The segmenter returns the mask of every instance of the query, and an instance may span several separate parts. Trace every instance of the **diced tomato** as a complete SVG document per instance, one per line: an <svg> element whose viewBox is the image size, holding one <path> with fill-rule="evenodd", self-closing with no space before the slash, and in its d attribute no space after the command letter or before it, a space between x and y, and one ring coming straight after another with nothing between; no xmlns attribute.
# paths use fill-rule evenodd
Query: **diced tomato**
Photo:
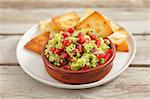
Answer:
<svg viewBox="0 0 150 99"><path fill-rule="evenodd" d="M78 50L81 54L83 51L83 46L80 44L78 44L77 47Z"/></svg>
<svg viewBox="0 0 150 99"><path fill-rule="evenodd" d="M62 67L66 70L71 70L71 67L67 65L66 65Z"/></svg>
<svg viewBox="0 0 150 99"><path fill-rule="evenodd" d="M83 37L80 37L78 41L80 44L83 44L85 41Z"/></svg>
<svg viewBox="0 0 150 99"><path fill-rule="evenodd" d="M64 38L71 36L70 35L70 33L66 32L65 32L63 33L62 34Z"/></svg>
<svg viewBox="0 0 150 99"><path fill-rule="evenodd" d="M61 58L64 59L68 57L68 54L66 52L62 52L61 54Z"/></svg>
<svg viewBox="0 0 150 99"><path fill-rule="evenodd" d="M104 57L106 62L107 60L108 62L109 57L110 59L111 54L107 53L106 53Z"/></svg>
<svg viewBox="0 0 150 99"><path fill-rule="evenodd" d="M89 69L89 66L85 66L81 68L81 70L85 70Z"/></svg>
<svg viewBox="0 0 150 99"><path fill-rule="evenodd" d="M78 39L79 38L83 37L83 33L79 33L78 35Z"/></svg>
<svg viewBox="0 0 150 99"><path fill-rule="evenodd" d="M56 48L53 47L49 49L51 50L49 51L54 52Z"/></svg>
<svg viewBox="0 0 150 99"><path fill-rule="evenodd" d="M74 29L72 28L70 28L66 31L72 34L73 32L74 34Z"/></svg>
<svg viewBox="0 0 150 99"><path fill-rule="evenodd" d="M103 58L103 54L98 54L97 57L97 59L99 59Z"/></svg>
<svg viewBox="0 0 150 99"><path fill-rule="evenodd" d="M96 40L95 44L99 47L100 47L100 42L101 44L100 40Z"/></svg>
<svg viewBox="0 0 150 99"><path fill-rule="evenodd" d="M70 40L66 40L64 39L62 43L63 43L64 46L68 46L72 43L71 42Z"/></svg>
<svg viewBox="0 0 150 99"><path fill-rule="evenodd" d="M92 40L96 40L96 38L97 40L96 35L90 35L90 37Z"/></svg>

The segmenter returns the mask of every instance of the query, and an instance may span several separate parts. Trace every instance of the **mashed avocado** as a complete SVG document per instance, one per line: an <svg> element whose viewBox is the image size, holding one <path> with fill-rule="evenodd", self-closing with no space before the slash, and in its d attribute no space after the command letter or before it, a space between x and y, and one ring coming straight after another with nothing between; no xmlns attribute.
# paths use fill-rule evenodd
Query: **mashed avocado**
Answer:
<svg viewBox="0 0 150 99"><path fill-rule="evenodd" d="M110 48L110 46L105 43L103 38L97 37L93 34L91 29L74 30L73 28L73 32L68 32L66 31L55 34L48 42L48 43L45 47L45 52L44 54L51 63L62 68L65 66L70 66L70 69L68 70L80 70L85 66L87 66L89 68L94 68L98 65L96 64L101 64L105 63L105 55ZM96 40L100 40L98 44Z"/></svg>

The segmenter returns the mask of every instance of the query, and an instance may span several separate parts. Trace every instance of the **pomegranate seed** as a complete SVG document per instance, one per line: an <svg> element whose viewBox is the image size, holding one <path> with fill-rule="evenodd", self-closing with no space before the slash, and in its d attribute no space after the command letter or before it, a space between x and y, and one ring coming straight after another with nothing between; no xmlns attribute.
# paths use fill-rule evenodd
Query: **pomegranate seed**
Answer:
<svg viewBox="0 0 150 99"><path fill-rule="evenodd" d="M71 70L71 67L67 65L66 65L62 67L66 70Z"/></svg>
<svg viewBox="0 0 150 99"><path fill-rule="evenodd" d="M108 53L106 53L104 57L105 59L106 62L110 57L112 55Z"/></svg>
<svg viewBox="0 0 150 99"><path fill-rule="evenodd" d="M96 40L95 44L99 47L100 47L100 42L101 44L100 40Z"/></svg>
<svg viewBox="0 0 150 99"><path fill-rule="evenodd" d="M72 28L70 28L66 31L72 34L74 31L74 29Z"/></svg>
<svg viewBox="0 0 150 99"><path fill-rule="evenodd" d="M64 59L68 57L68 54L66 52L62 52L61 54L61 58Z"/></svg>
<svg viewBox="0 0 150 99"><path fill-rule="evenodd" d="M70 36L70 33L66 32L65 31L62 35L65 37L63 38L65 38Z"/></svg>
<svg viewBox="0 0 150 99"><path fill-rule="evenodd" d="M99 59L103 58L103 54L98 54L97 57L97 59Z"/></svg>
<svg viewBox="0 0 150 99"><path fill-rule="evenodd" d="M85 40L85 43L89 43L89 39L87 37Z"/></svg>
<svg viewBox="0 0 150 99"><path fill-rule="evenodd" d="M96 38L97 40L96 35L90 35L90 37L92 40L96 40Z"/></svg>
<svg viewBox="0 0 150 99"><path fill-rule="evenodd" d="M113 50L114 49L108 49L106 53L112 54Z"/></svg>
<svg viewBox="0 0 150 99"><path fill-rule="evenodd" d="M63 66L67 64L66 61L62 61L64 62L60 63L60 66Z"/></svg>
<svg viewBox="0 0 150 99"><path fill-rule="evenodd" d="M80 69L82 70L86 70L90 68L87 66L85 66Z"/></svg>
<svg viewBox="0 0 150 99"><path fill-rule="evenodd" d="M49 51L54 52L56 48L53 47L49 49L51 50Z"/></svg>
<svg viewBox="0 0 150 99"><path fill-rule="evenodd" d="M78 34L78 38L83 37L83 35L84 34L80 33Z"/></svg>
<svg viewBox="0 0 150 99"><path fill-rule="evenodd" d="M68 46L72 43L71 42L70 40L63 40L63 42L62 42L64 46Z"/></svg>
<svg viewBox="0 0 150 99"><path fill-rule="evenodd" d="M78 50L81 54L83 52L83 48L81 44L78 44L77 47Z"/></svg>
<svg viewBox="0 0 150 99"><path fill-rule="evenodd" d="M62 52L64 49L65 48L57 48Z"/></svg>
<svg viewBox="0 0 150 99"><path fill-rule="evenodd" d="M78 41L81 45L82 44L85 42L84 38L80 37Z"/></svg>
<svg viewBox="0 0 150 99"><path fill-rule="evenodd" d="M53 52L56 54L59 54L60 55L62 51L61 49L57 49Z"/></svg>

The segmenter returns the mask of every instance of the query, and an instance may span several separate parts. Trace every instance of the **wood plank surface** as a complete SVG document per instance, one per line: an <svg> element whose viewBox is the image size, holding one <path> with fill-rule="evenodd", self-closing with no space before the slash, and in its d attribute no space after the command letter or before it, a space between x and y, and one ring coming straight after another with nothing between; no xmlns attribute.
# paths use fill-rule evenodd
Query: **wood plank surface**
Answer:
<svg viewBox="0 0 150 99"><path fill-rule="evenodd" d="M0 15L1 13L0 20L1 24L0 25L0 34L22 34L30 28L35 24L38 24L40 20L44 20L57 15L61 15L60 14L65 12L76 11L80 13L84 12L82 8L66 8L65 10L60 8L55 8L53 9L29 9L31 10L26 9L22 10L23 9L0 9ZM144 8L110 8L112 9L106 8L95 8L92 10L96 10L101 12L105 15L123 26L133 33L136 34L150 34L150 28L148 28L150 23L150 13L146 13L149 12L150 12L150 9Z"/></svg>
<svg viewBox="0 0 150 99"><path fill-rule="evenodd" d="M38 0L38 3L37 0L0 0L0 7L3 8L13 8L26 9L43 8L55 8L59 7L63 8L74 7L110 7L108 8L117 7L150 7L150 1L148 0Z"/></svg>
<svg viewBox="0 0 150 99"><path fill-rule="evenodd" d="M4 63L11 64L16 64L18 63L16 57L16 47L18 42L21 37L21 35L2 35L4 36L0 36L0 45L1 43L0 47L1 51L0 52L0 64L6 64ZM150 48L150 44L148 44L150 41L150 35L146 35L142 36L138 35L133 36L135 37L137 45L137 52L135 57L132 63L132 65L143 65L141 64L147 65L145 64L150 65L150 58L149 60L150 56L149 52Z"/></svg>
<svg viewBox="0 0 150 99"><path fill-rule="evenodd" d="M1 64L0 69L0 98L3 99L99 99L103 98L108 99L117 99L115 98L124 99L126 98L131 99L135 99L137 97L140 99L146 98L150 97L150 76L147 76L145 80L145 75L149 75L150 69L150 68L146 68L140 67L136 68L132 67L128 68L117 78L109 83L99 87L89 89L79 90L70 90L54 88L43 84L33 79L29 76L18 66L2 66ZM137 75L138 73L138 77Z"/></svg>

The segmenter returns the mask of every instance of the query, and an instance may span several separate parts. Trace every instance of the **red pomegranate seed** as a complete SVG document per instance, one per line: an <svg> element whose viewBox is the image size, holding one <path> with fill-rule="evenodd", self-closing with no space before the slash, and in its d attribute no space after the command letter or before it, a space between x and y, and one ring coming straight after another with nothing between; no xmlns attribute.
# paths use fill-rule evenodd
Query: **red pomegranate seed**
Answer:
<svg viewBox="0 0 150 99"><path fill-rule="evenodd" d="M104 57L105 59L106 62L110 57L112 55L108 53L106 53Z"/></svg>
<svg viewBox="0 0 150 99"><path fill-rule="evenodd" d="M49 49L51 50L49 51L54 52L56 48L53 47Z"/></svg>
<svg viewBox="0 0 150 99"><path fill-rule="evenodd" d="M78 38L83 37L83 33L79 33L78 36Z"/></svg>
<svg viewBox="0 0 150 99"><path fill-rule="evenodd" d="M71 67L67 65L66 65L62 67L66 70L71 70Z"/></svg>
<svg viewBox="0 0 150 99"><path fill-rule="evenodd" d="M68 57L68 54L66 52L62 52L61 54L61 58L64 59Z"/></svg>
<svg viewBox="0 0 150 99"><path fill-rule="evenodd" d="M74 34L74 29L72 28L70 28L66 31L72 34L73 32Z"/></svg>
<svg viewBox="0 0 150 99"><path fill-rule="evenodd" d="M113 50L114 49L108 49L106 53L112 54Z"/></svg>
<svg viewBox="0 0 150 99"><path fill-rule="evenodd" d="M53 52L56 54L59 54L60 55L62 51L62 49L57 49Z"/></svg>
<svg viewBox="0 0 150 99"><path fill-rule="evenodd" d="M96 35L90 35L90 37L92 40L96 40L96 38L97 40Z"/></svg>
<svg viewBox="0 0 150 99"><path fill-rule="evenodd" d="M80 37L78 41L80 44L83 44L85 41L83 37Z"/></svg>
<svg viewBox="0 0 150 99"><path fill-rule="evenodd" d="M64 49L65 48L57 48L62 52Z"/></svg>
<svg viewBox="0 0 150 99"><path fill-rule="evenodd" d="M89 43L89 39L87 37L85 40L85 43Z"/></svg>
<svg viewBox="0 0 150 99"><path fill-rule="evenodd" d="M103 58L103 54L98 54L97 57L97 59L99 59Z"/></svg>
<svg viewBox="0 0 150 99"><path fill-rule="evenodd" d="M65 38L70 36L70 33L66 32L65 31L62 35L65 37L63 38Z"/></svg>
<svg viewBox="0 0 150 99"><path fill-rule="evenodd" d="M96 40L95 44L99 47L100 47L100 42L101 44L100 40Z"/></svg>
<svg viewBox="0 0 150 99"><path fill-rule="evenodd" d="M83 52L83 48L81 44L78 44L77 47L78 50L81 54Z"/></svg>
<svg viewBox="0 0 150 99"><path fill-rule="evenodd" d="M62 61L64 62L60 63L60 66L65 66L67 64L66 61Z"/></svg>
<svg viewBox="0 0 150 99"><path fill-rule="evenodd" d="M69 55L65 52L62 52L60 57L63 59L67 58L68 56Z"/></svg>
<svg viewBox="0 0 150 99"><path fill-rule="evenodd" d="M63 40L63 42L62 42L64 46L68 46L72 43L71 42L70 40Z"/></svg>

